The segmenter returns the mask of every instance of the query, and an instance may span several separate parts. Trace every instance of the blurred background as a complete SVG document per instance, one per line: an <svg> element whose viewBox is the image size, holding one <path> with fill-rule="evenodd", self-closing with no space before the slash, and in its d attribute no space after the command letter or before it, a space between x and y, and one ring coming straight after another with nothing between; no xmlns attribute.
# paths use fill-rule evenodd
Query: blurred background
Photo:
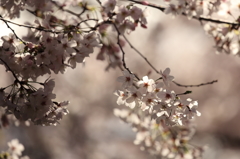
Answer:
<svg viewBox="0 0 240 159"><path fill-rule="evenodd" d="M196 118L196 125L197 131L192 143L203 146L207 144L208 148L204 155L204 159L239 159L240 153L240 80L240 58L232 55L220 54L215 54L214 44L213 40L204 32L203 28L199 22L195 20L190 21L185 17L180 16L173 19L169 16L157 10L148 8L148 29L143 29L139 27L136 31L129 34L128 38L137 49L141 51L158 70L163 70L168 67L171 68L171 75L175 76L175 81L181 84L198 84L218 80L218 82L210 85L194 88L185 88L174 85L170 86L179 94L191 89L192 93L186 96L199 101L199 110L203 115ZM105 71L108 62L96 60L97 48L94 54L86 59L85 65L80 65L74 70L69 69L65 74L52 75L56 82L56 87L54 91L57 95L57 101L69 100L70 104L68 108L70 112L57 126L42 127L33 125L16 127L12 126L0 130L0 150L4 150L8 147L6 143L12 139L17 138L25 147L24 154L33 159L107 159L155 159L146 153L133 144L135 136L129 125L121 123L119 119L113 115L113 109L117 107L116 101L117 97L112 93L122 85L116 81L117 77L123 75L119 69ZM151 71L150 77L154 79L158 78L157 74L153 72L146 62L133 51L129 46L125 46L127 66L140 77L144 76ZM6 86L7 81L12 80L11 74L5 72L5 68L1 65L0 86ZM23 23L27 18L31 23L35 20L29 14L24 12L22 15L23 19L16 19L15 22ZM8 35L11 31L6 28L4 24L0 22L1 35ZM26 29L12 26L20 36L27 32Z"/></svg>

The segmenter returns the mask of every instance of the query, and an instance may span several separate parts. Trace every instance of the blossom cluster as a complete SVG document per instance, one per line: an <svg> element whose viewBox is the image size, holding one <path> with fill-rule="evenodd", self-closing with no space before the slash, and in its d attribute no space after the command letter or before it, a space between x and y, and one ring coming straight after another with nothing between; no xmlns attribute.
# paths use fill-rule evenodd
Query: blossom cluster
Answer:
<svg viewBox="0 0 240 159"><path fill-rule="evenodd" d="M189 98L186 100L181 99L174 91L169 89L170 84L174 78L173 76L169 75L170 69L168 68L160 72L162 82L150 79L145 75L141 81L136 80L134 75L126 71L123 72L124 76L119 77L118 81L123 83L123 90L117 90L114 95L118 96L117 103L119 105L125 105L126 109L115 109L114 114L124 121L132 125L133 129L137 133L134 143L141 146L141 149L146 150L154 155L169 158L201 158L202 148L198 147L194 147L189 144L189 141L194 133L194 127L191 121L196 116L200 116L201 114L197 109L199 103Z"/></svg>
<svg viewBox="0 0 240 159"><path fill-rule="evenodd" d="M4 17L9 17L10 19L19 18L20 16L20 12L24 10L28 9L32 7L36 10L43 11L52 11L53 4L48 1L44 0L39 1L37 0L26 0L28 1L22 0L5 0L0 2L0 15L2 15Z"/></svg>
<svg viewBox="0 0 240 159"><path fill-rule="evenodd" d="M124 34L125 30L129 30L134 31L139 22L142 27L146 28L147 21L143 10L140 8L136 6L130 6L132 5L124 6L119 6L121 7L116 6L117 2L116 0L108 0L103 6L105 13L110 14L114 14L110 16L117 16L114 18L115 22L115 23L118 27L121 33Z"/></svg>
<svg viewBox="0 0 240 159"><path fill-rule="evenodd" d="M224 19L228 18L229 19L233 19L232 22L228 22L224 23L217 19L213 19L213 21L209 20L210 21L204 24L204 28L207 33L212 36L215 42L216 53L221 53L221 52L229 54L238 55L240 54L240 41L239 43L240 35L240 1L229 0L225 1L219 0L188 0L166 1L167 6L164 11L166 14L170 14L174 17L177 15L187 15L188 19L194 17L200 20L203 20L210 16L219 18L220 17Z"/></svg>
<svg viewBox="0 0 240 159"><path fill-rule="evenodd" d="M68 67L73 69L77 67L77 64L85 62L85 58L90 56L90 54L94 52L94 48L101 47L97 59L102 60L109 56L109 64L106 69L118 67L122 66L120 51L120 47L124 46L124 41L118 37L127 30L134 31L139 23L142 27L146 27L146 19L144 15L143 10L135 6L116 6L117 0L110 0L104 3L102 7L103 22L97 19L92 19L86 18L84 21L81 17L70 18L67 16L59 16L53 13L54 10L62 9L63 11L70 6L81 6L83 9L90 10L87 2L78 1L67 1L63 2L47 1L42 1L35 4L35 0L29 1L18 1L8 1L2 2L1 11L3 11L0 18L7 17L14 18L19 16L20 10L27 9L27 6L31 8L33 14L37 17L33 24L29 22L23 25L28 31L27 35L21 38L14 32L8 36L1 37L0 54L0 64L5 66L6 70L11 72L15 79L14 83L6 87L1 89L1 97L2 101L1 106L6 108L6 114L14 114L17 119L25 121L30 119L34 124L47 125L56 125L61 118L68 113L66 108L67 102L59 102L53 101L56 95L52 93L54 87L54 83L51 79L43 84L37 81L39 77L53 73L64 73ZM120 35L115 35L111 40L111 35L107 35L110 27ZM45 88L36 88L31 83L43 85ZM95 26L91 26L88 21L92 20L96 22ZM85 24L91 30L82 29ZM6 88L10 89L10 94ZM3 20L7 25L7 21ZM18 10L16 8L18 4Z"/></svg>
<svg viewBox="0 0 240 159"><path fill-rule="evenodd" d="M20 83L15 82L10 93L9 94L5 92L5 88L0 89L0 105L5 108L6 114L13 114L18 120L23 121L30 121L38 125L54 125L58 124L59 120L61 120L64 114L65 115L69 113L65 105L69 105L67 101L61 102L57 102L53 101L57 96L53 93L52 93L55 83L53 80L48 80L43 83L39 83L44 87L37 89L33 87L35 86L30 85L26 82L18 82ZM3 123L8 123L7 118L6 117L5 120L2 120L2 125L7 125Z"/></svg>
<svg viewBox="0 0 240 159"><path fill-rule="evenodd" d="M166 9L163 11L167 14L171 14L174 18L177 15L185 14L190 18L194 16L199 16L203 14L203 10L204 10L203 6L205 2L201 0L178 0L176 1L165 1L167 5Z"/></svg>
<svg viewBox="0 0 240 159"><path fill-rule="evenodd" d="M72 40L69 40L61 34L57 36L43 32L39 32L42 33L38 41L32 41L28 38L24 38L30 41L26 45L18 41L12 33L10 36L2 36L3 43L1 49L2 54L0 56L1 59L7 63L12 70L14 70L14 73L24 79L35 79L40 76L51 73L50 70L57 74L60 72L64 74L66 67L75 68L77 63L83 63L85 58L89 56L89 54L93 52L93 48L98 45L96 35L94 32L87 34L82 35L78 34L74 34Z"/></svg>
<svg viewBox="0 0 240 159"><path fill-rule="evenodd" d="M99 53L98 54L97 59L102 60L106 59L106 54L110 60L109 64L106 69L107 70L110 68L115 68L116 66L121 67L122 63L121 61L121 57L119 53L121 51L120 47L123 47L125 43L119 36L119 35L123 35L126 33L130 33L131 31L135 31L136 27L139 25L143 28L147 28L147 23L146 16L143 10L140 8L136 6L132 5L125 5L117 6L117 0L107 0L103 5L103 10L102 15L105 22L101 25L99 26L98 31L100 35L100 40L102 45Z"/></svg>
<svg viewBox="0 0 240 159"><path fill-rule="evenodd" d="M6 115L13 114L19 121L29 121L39 125L56 125L62 117L68 113L66 106L68 102L55 102L56 95L52 93L55 85L54 80L47 80L43 83L37 82L38 77L48 74L55 73L64 73L67 67L75 68L77 63L83 63L85 58L89 56L89 54L93 52L93 48L99 45L96 34L95 32L81 34L76 31L72 34L66 35L64 33L58 34L51 32L40 31L38 30L51 29L55 28L52 26L54 17L51 13L46 13L42 19L40 18L36 19L33 26L40 29L29 29L27 36L23 37L23 40L19 39L15 34L11 34L8 36L1 37L2 41L0 48L0 64L4 65L7 71L9 71L15 76L15 82L7 87L1 89L1 106L6 108L2 116L4 116L6 120L2 120L2 125L7 125L8 121ZM44 86L43 88L35 88L32 83ZM40 2L46 4L43 0ZM9 87L11 91L8 93ZM6 3L10 3L7 0ZM4 9L8 9L6 6Z"/></svg>
<svg viewBox="0 0 240 159"><path fill-rule="evenodd" d="M8 150L6 151L2 151L0 154L0 158L3 159L29 159L29 157L27 156L22 156L22 152L24 151L24 146L20 143L19 143L18 139L14 139L9 142L8 143Z"/></svg>
<svg viewBox="0 0 240 159"><path fill-rule="evenodd" d="M233 14L231 10L235 10L235 9L239 10L238 6L240 3L240 2L232 0L225 0L227 1L221 0L165 0L165 1L167 5L166 9L163 11L167 14L170 14L174 16L178 15L185 14L190 18L195 17L193 16L199 17L203 15L206 15L211 16L215 14L213 13L217 13L220 15L224 15L224 16Z"/></svg>
<svg viewBox="0 0 240 159"><path fill-rule="evenodd" d="M238 26L238 28L234 28L234 26L230 25L208 23L207 23L206 23L204 27L204 28L208 34L214 38L215 44L216 53L223 53L236 55L240 55L240 43L239 39L240 31Z"/></svg>

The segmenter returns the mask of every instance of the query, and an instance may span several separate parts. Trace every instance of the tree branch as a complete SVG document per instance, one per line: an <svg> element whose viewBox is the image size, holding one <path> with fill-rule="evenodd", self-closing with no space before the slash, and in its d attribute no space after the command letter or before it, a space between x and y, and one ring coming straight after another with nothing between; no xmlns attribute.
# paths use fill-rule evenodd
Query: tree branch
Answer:
<svg viewBox="0 0 240 159"><path fill-rule="evenodd" d="M6 25L13 33L17 39L21 41L22 43L26 45L26 42L25 42L20 38L18 36L15 32L14 29L11 28L6 20L5 21L1 15L0 16L0 20L2 20Z"/></svg>
<svg viewBox="0 0 240 159"><path fill-rule="evenodd" d="M2 62L5 66L7 69L8 70L11 72L17 82L20 83L20 82L13 70L12 70L4 60L0 58L0 62L1 60ZM6 72L7 72L7 71L6 70Z"/></svg>
<svg viewBox="0 0 240 159"><path fill-rule="evenodd" d="M97 4L98 2L100 6L102 6L102 2L100 0L96 0L97 2Z"/></svg>
<svg viewBox="0 0 240 159"><path fill-rule="evenodd" d="M139 81L140 79L137 75L133 74L130 70L126 65L125 58L125 53L120 43L120 36L121 34L117 27L114 23L112 23L116 30L118 34L117 41L117 43L122 53L122 58L123 66L129 73L134 75Z"/></svg>
<svg viewBox="0 0 240 159"><path fill-rule="evenodd" d="M160 73L149 61L140 51L133 46L131 42L127 39L125 35L123 35L124 38L132 49L142 57L147 63L156 73L160 74Z"/></svg>
<svg viewBox="0 0 240 159"><path fill-rule="evenodd" d="M123 35L124 38L132 49L136 51L134 52L137 52L147 63L157 74L161 74L160 73L148 60L142 53L133 46L131 42L127 39L125 35ZM174 83L178 86L183 87L187 87L185 88L190 87L198 87L206 85L212 84L218 81L216 80L213 81L205 83L203 83L195 85L186 85L180 84L174 81L172 82ZM162 79L161 77L158 79ZM178 94L181 95L183 94Z"/></svg>
<svg viewBox="0 0 240 159"><path fill-rule="evenodd" d="M172 82L178 86L187 88L188 87L198 87L206 85L208 85L218 82L218 80L213 80L213 81L205 83L203 83L195 85L186 85L180 84L174 81Z"/></svg>
<svg viewBox="0 0 240 159"><path fill-rule="evenodd" d="M200 21L205 21L221 24L228 24L234 26L240 26L240 22L236 23L238 22L231 22L218 19L215 19L202 16L198 17L196 16L192 16L192 18ZM134 2L134 3L146 6L157 9L163 12L165 11L166 7L156 5L152 3L144 3L144 1L131 0L127 0L127 1ZM183 16L187 16L187 14L183 12L182 14Z"/></svg>
<svg viewBox="0 0 240 159"><path fill-rule="evenodd" d="M48 29L46 29L43 27L37 27L26 25L16 23L2 18L0 18L0 20L4 21L5 22L10 23L17 26L22 27L28 28L30 29L34 29L40 31L48 32L56 34L66 33L73 32L71 31L66 31L64 30L60 31L56 31ZM96 19L88 19L84 20L80 22L76 25L75 26L75 27L79 27L82 23L84 23L88 21L99 21Z"/></svg>

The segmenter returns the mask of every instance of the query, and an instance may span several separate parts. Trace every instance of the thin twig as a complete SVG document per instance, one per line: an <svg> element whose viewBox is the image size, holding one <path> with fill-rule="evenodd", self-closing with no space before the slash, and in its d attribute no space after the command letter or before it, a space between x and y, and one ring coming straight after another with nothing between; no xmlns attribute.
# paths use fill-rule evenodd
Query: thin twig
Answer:
<svg viewBox="0 0 240 159"><path fill-rule="evenodd" d="M82 12L78 14L70 10L66 9L65 9L57 4L55 1L51 0L51 4L52 3L57 7L59 7L57 8L65 12L66 12L75 16L82 21L84 20L81 18L81 16L85 11L87 11L87 6L83 6L83 11ZM84 22L89 28L90 26L87 22Z"/></svg>
<svg viewBox="0 0 240 159"><path fill-rule="evenodd" d="M43 27L37 27L26 25L16 23L2 18L0 18L0 20L4 21L8 23L10 23L17 26L22 27L28 28L30 29L34 29L39 31L48 32L56 34L67 33L73 32L72 30L68 31L63 30L61 31L55 31L50 29L46 29ZM78 27L83 23L87 22L88 21L98 21L98 19L87 19L85 20L84 20L80 22L76 25L73 27Z"/></svg>
<svg viewBox="0 0 240 159"><path fill-rule="evenodd" d="M147 63L156 73L160 74L160 73L148 60L140 51L136 49L126 37L127 36L123 35L124 38L132 49L136 51L134 52L137 52ZM196 85L186 85L180 84L174 81L172 82L174 83L178 86L183 87L187 87L185 88L190 87L199 87L205 85L213 84L214 83L218 81L216 80L213 81L205 83L203 83ZM156 80L156 81L160 79L162 79L162 77L161 77ZM179 95L181 95L180 93Z"/></svg>
<svg viewBox="0 0 240 159"><path fill-rule="evenodd" d="M208 85L218 82L218 80L213 80L213 81L205 83L203 83L195 85L186 85L180 84L174 81L172 82L178 86L187 88L188 87L198 87L206 85Z"/></svg>
<svg viewBox="0 0 240 159"><path fill-rule="evenodd" d="M0 18L6 25L13 33L17 39L21 41L22 43L26 45L26 42L25 42L20 38L18 36L15 32L14 29L11 28L6 20L2 19L3 18L0 14Z"/></svg>
<svg viewBox="0 0 240 159"><path fill-rule="evenodd" d="M102 2L100 0L96 0L99 4L100 5L102 6Z"/></svg>
<svg viewBox="0 0 240 159"><path fill-rule="evenodd" d="M37 27L26 25L16 23L2 18L0 18L0 20L10 23L14 25L16 25L20 27L25 27L26 28L33 29L46 32L57 33L55 34L64 33L61 31L55 31L43 28L44 27Z"/></svg>
<svg viewBox="0 0 240 159"><path fill-rule="evenodd" d="M122 58L123 66L129 73L134 75L139 81L140 79L137 75L133 74L130 70L126 65L125 58L125 53L120 43L120 36L121 34L117 27L114 23L112 23L116 30L118 34L117 41L117 43L122 53Z"/></svg>
<svg viewBox="0 0 240 159"><path fill-rule="evenodd" d="M69 13L70 14L75 15L73 16L80 17L83 13L84 11L85 13L85 9L83 9L83 11L78 14L70 10L66 9L65 9L61 6L58 5L57 2L56 2L52 0L51 1L51 3L55 5L58 9Z"/></svg>
<svg viewBox="0 0 240 159"><path fill-rule="evenodd" d="M193 92L188 90L183 93L176 94L176 96L182 95L186 95L191 93Z"/></svg>
<svg viewBox="0 0 240 159"><path fill-rule="evenodd" d="M0 58L0 62L1 60L2 62L5 66L12 74L17 82L20 83L20 82L13 70L12 70L4 60Z"/></svg>
<svg viewBox="0 0 240 159"><path fill-rule="evenodd" d="M140 55L147 63L156 73L160 74L160 73L148 60L140 51L133 46L131 42L127 39L125 35L123 35L124 38L132 49ZM208 20L212 22L218 23L222 23L234 25L240 25L237 23L232 23L219 20L213 19L209 19L202 17L192 17L196 19L197 19L201 22L203 20ZM195 85L186 85L180 84L174 81L172 82L174 83L178 86L183 87L198 87L206 85L212 84L218 81L216 80L213 81L205 83L203 83ZM158 6L154 4L148 3L147 6L161 10L163 13L165 9L166 8L159 6ZM133 0L127 0L129 1L137 3L138 4L145 5L147 5L139 1ZM183 15L186 15L184 12ZM161 79L160 77L159 79Z"/></svg>
<svg viewBox="0 0 240 159"><path fill-rule="evenodd" d="M160 74L160 73L149 61L138 49L136 49L126 37L127 36L123 35L124 38L132 49L136 51L134 52L137 52L148 64L156 73Z"/></svg>
<svg viewBox="0 0 240 159"><path fill-rule="evenodd" d="M136 51L134 52L137 52L147 63L156 73L160 74L160 73L148 60L140 51L136 49L126 37L127 36L123 35L124 38L132 49ZM196 85L186 85L180 84L174 81L172 82L174 83L178 86L183 87L187 87L185 88L190 87L199 87L205 85L213 84L214 83L218 81L216 80L213 81L205 83L203 83ZM161 77L156 80L162 79L162 77ZM178 94L181 95L183 94Z"/></svg>

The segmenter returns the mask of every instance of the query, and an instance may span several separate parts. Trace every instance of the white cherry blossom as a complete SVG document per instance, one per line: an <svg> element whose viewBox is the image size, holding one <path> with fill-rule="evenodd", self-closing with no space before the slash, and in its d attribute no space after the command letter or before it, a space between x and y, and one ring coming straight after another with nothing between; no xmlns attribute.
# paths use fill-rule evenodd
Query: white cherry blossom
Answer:
<svg viewBox="0 0 240 159"><path fill-rule="evenodd" d="M12 155L21 156L22 154L23 149L24 151L24 146L20 143L19 143L18 139L14 139L9 142L8 143L9 151Z"/></svg>
<svg viewBox="0 0 240 159"><path fill-rule="evenodd" d="M156 85L154 80L153 79L149 79L148 76L144 76L141 81L140 81L137 83L138 85L139 86L146 89L148 92L153 92L153 90L154 90Z"/></svg>
<svg viewBox="0 0 240 159"><path fill-rule="evenodd" d="M117 80L117 81L122 83L122 87L124 88L128 88L128 87L132 86L134 77L134 75L129 73L127 70L124 70L123 72L123 76L118 77Z"/></svg>
<svg viewBox="0 0 240 159"><path fill-rule="evenodd" d="M104 11L107 12L113 11L116 5L117 1L115 0L108 0L104 3L103 7L104 5Z"/></svg>

